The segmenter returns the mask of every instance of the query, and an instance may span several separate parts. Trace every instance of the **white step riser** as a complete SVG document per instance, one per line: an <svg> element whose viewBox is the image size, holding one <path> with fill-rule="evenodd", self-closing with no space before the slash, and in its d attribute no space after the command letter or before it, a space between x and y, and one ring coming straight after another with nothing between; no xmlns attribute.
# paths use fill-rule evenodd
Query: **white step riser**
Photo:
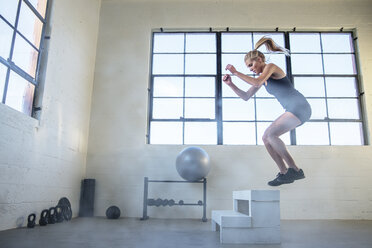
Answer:
<svg viewBox="0 0 372 248"><path fill-rule="evenodd" d="M275 227L280 226L280 209L279 202L253 202L255 201L251 202L251 206L252 226L255 227Z"/></svg>
<svg viewBox="0 0 372 248"><path fill-rule="evenodd" d="M223 228L227 227L246 228L251 228L252 226L252 222L251 217L232 217L222 216L221 219L221 225Z"/></svg>

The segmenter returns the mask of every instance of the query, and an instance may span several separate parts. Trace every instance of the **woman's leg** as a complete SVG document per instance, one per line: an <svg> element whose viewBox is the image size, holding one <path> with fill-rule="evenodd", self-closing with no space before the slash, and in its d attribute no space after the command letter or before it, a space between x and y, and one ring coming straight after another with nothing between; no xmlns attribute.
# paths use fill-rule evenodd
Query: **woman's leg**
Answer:
<svg viewBox="0 0 372 248"><path fill-rule="evenodd" d="M266 130L263 136L263 141L267 150L276 163L279 168L281 173L284 174L288 171L283 161L284 160L290 168L292 168L298 171L298 168L295 163L292 157L289 153L283 141L278 137L281 135L297 127L301 122L295 115L290 112L285 112L272 123Z"/></svg>
<svg viewBox="0 0 372 248"><path fill-rule="evenodd" d="M272 158L275 162L279 168L281 174L285 174L287 172L287 168L284 162L282 157L275 151L269 143L264 140L264 143L267 150Z"/></svg>

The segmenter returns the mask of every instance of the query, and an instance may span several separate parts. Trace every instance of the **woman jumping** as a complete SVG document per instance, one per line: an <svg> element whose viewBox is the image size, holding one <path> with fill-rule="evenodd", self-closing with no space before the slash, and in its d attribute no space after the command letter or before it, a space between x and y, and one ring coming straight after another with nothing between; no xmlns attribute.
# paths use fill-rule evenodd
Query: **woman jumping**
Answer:
<svg viewBox="0 0 372 248"><path fill-rule="evenodd" d="M289 56L288 50L277 45L271 38L263 37L255 44L255 49L247 53L244 59L245 63L250 70L259 76L256 78L248 76L236 70L234 66L230 64L226 65L226 70L251 85L250 89L246 92L238 88L232 81L231 77L228 73L223 77L223 81L241 98L246 101L249 99L264 85L268 93L273 94L286 111L281 115L266 129L262 138L265 146L267 150L279 168L280 171L274 180L267 182L271 186L277 186L284 184L292 183L296 180L305 178L303 170L298 168L292 157L289 153L284 143L279 137L283 134L288 132L308 121L311 115L311 108L305 97L295 89L283 70L273 63L266 64L264 54L256 49L264 45L269 51L276 52L282 52Z"/></svg>

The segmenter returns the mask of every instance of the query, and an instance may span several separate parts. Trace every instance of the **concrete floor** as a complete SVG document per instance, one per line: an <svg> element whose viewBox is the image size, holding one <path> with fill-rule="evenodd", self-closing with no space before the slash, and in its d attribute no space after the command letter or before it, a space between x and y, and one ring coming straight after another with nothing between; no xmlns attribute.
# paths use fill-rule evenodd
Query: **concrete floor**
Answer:
<svg viewBox="0 0 372 248"><path fill-rule="evenodd" d="M26 248L31 247L50 248L96 248L101 247L108 248L113 247L117 248L122 247L128 248L143 247L181 248L194 247L211 248L220 247L227 248L231 247L266 248L326 248L330 247L343 248L372 248L372 221L345 221L339 220L323 221L281 221L282 244L278 245L220 245L219 240L219 233L210 231L210 222L203 223L199 220L153 219L143 221L133 218L123 218L116 220L96 217L94 218L76 218L70 221L41 227L37 226L33 229L24 228L8 230L0 232L0 248Z"/></svg>

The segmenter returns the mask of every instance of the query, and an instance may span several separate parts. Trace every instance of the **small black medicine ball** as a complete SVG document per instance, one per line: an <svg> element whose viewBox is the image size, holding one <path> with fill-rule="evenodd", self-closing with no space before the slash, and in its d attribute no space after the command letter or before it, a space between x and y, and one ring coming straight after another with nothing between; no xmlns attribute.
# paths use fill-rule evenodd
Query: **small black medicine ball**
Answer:
<svg viewBox="0 0 372 248"><path fill-rule="evenodd" d="M106 215L108 219L117 219L119 218L121 213L119 208L116 206L110 206L106 211Z"/></svg>

